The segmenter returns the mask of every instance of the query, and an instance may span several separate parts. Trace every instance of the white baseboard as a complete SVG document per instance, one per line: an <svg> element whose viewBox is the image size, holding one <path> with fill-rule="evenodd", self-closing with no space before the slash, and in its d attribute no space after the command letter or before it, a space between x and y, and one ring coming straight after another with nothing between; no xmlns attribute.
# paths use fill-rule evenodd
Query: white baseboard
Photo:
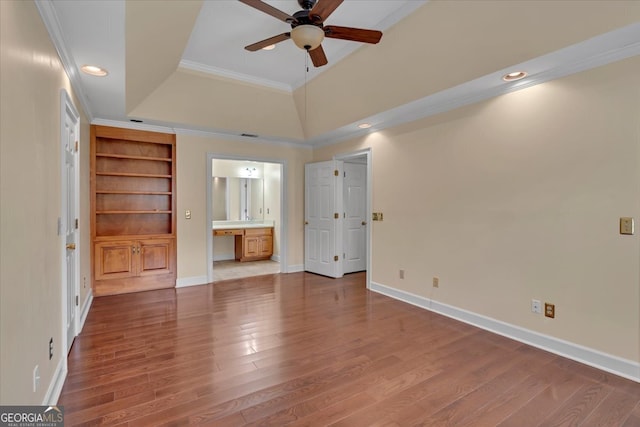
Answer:
<svg viewBox="0 0 640 427"><path fill-rule="evenodd" d="M300 264L296 265L289 265L286 272L289 273L301 272L304 271L304 266L303 264Z"/></svg>
<svg viewBox="0 0 640 427"><path fill-rule="evenodd" d="M193 277L179 278L176 282L176 288L179 288L192 286L203 285L208 284L207 276L195 276Z"/></svg>
<svg viewBox="0 0 640 427"><path fill-rule="evenodd" d="M62 390L66 377L67 373L66 364L66 359L61 358L55 370L54 375L45 395L42 404L44 406L49 406L56 405Z"/></svg>
<svg viewBox="0 0 640 427"><path fill-rule="evenodd" d="M271 260L275 262L280 262L280 256L278 255L272 255Z"/></svg>
<svg viewBox="0 0 640 427"><path fill-rule="evenodd" d="M89 293L82 306L80 315L79 324L79 329L75 332L79 335L82 330L89 312L90 308L92 304L93 300L92 290L90 288Z"/></svg>
<svg viewBox="0 0 640 427"><path fill-rule="evenodd" d="M530 345L619 376L635 381L640 383L640 363L625 359L560 339L497 320L404 291L389 287L375 282L371 282L371 290L390 297L446 316L478 327L489 331Z"/></svg>

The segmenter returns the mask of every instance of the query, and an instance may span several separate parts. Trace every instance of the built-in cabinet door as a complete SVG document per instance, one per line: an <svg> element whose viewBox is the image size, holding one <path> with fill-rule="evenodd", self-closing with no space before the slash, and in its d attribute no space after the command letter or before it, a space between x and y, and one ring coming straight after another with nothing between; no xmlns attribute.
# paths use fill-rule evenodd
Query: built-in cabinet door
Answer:
<svg viewBox="0 0 640 427"><path fill-rule="evenodd" d="M259 256L271 256L273 253L273 237L271 236L263 236L260 238L259 245Z"/></svg>
<svg viewBox="0 0 640 427"><path fill-rule="evenodd" d="M105 280L172 273L173 239L149 239L143 240L97 242L95 247L96 280Z"/></svg>
<svg viewBox="0 0 640 427"><path fill-rule="evenodd" d="M136 250L132 241L97 242L95 248L95 280L121 279L136 276L137 272L136 266L134 262L134 258L136 254Z"/></svg>
<svg viewBox="0 0 640 427"><path fill-rule="evenodd" d="M161 274L168 274L172 272L172 263L171 265L173 246L171 239L150 239L148 240L142 240L138 241L138 247L137 251L138 259L138 272L139 276Z"/></svg>
<svg viewBox="0 0 640 427"><path fill-rule="evenodd" d="M259 244L260 238L258 237L246 236L244 240L244 257L257 257L260 253L259 248Z"/></svg>

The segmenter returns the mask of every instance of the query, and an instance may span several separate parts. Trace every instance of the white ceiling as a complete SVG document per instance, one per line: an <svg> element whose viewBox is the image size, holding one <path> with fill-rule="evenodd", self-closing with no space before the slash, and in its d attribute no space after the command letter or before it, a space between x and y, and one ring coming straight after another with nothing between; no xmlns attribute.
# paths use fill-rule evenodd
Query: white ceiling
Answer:
<svg viewBox="0 0 640 427"><path fill-rule="evenodd" d="M553 34L541 21L539 34L516 35L525 45L512 44L503 57L528 58L517 63L506 62L488 72L485 64L467 63L462 82L429 92L425 89L412 100L390 108L388 103L380 106L366 105L362 118L375 124L371 130L358 130L352 122L326 129L312 137L288 139L277 135L260 134L264 140L309 144L329 143L416 119L634 55L640 54L640 19L629 18L627 24L615 26L623 14L618 9L610 24L598 26L599 17L589 10L592 1L557 2L564 16L586 12L590 24L583 24L579 14L569 25L585 25L584 29L572 33L590 36L572 44L561 44L564 21L555 20ZM350 62L352 54L364 45L349 41L326 39L322 44L330 64L315 70L311 64L309 74L305 73L305 52L299 49L289 40L279 43L273 51L247 52L243 46L290 30L287 24L235 0L204 0L181 57L175 60L175 68L194 70L240 82L275 88L288 94L339 64ZM126 66L127 39L125 17L132 0L35 0L84 108L92 122L128 123L126 87L135 80ZM451 40L440 38L433 22L431 26L405 25L409 16L419 13L421 17L430 16L431 4L421 0L347 0L327 19L326 24L382 30L385 34L381 44L366 48L380 50L385 41L388 55L390 43L401 38L415 42L427 61L429 53L423 45L446 47ZM146 125L238 135L246 129L223 129L218 126L204 127L184 119L141 117ZM442 27L460 35L463 47L465 38L482 46L483 32L466 33L465 26L458 26L460 7L455 6ZM110 75L104 79L88 76L78 72L83 64L93 64L108 68ZM429 79L434 82L450 80L451 71L435 63L429 63ZM531 75L522 81L505 85L500 79L501 75L515 69L526 69ZM268 3L290 14L300 10L296 0L279 0ZM183 7L172 0L144 1L150 12L169 3ZM501 2L482 1L467 4L484 5L494 13ZM634 14L639 10L633 2L616 2L616 7L625 7ZM408 70L412 63L385 64L400 70ZM488 13L479 22L503 22ZM492 56L499 55L506 45L498 49L487 46ZM527 51L548 53L539 56L527 57ZM200 5L199 0L180 0L185 4ZM538 6L531 2L516 3L530 8ZM450 50L449 54L453 59L460 53ZM397 30L411 27L412 34ZM511 7L511 18L520 11ZM448 7L440 2L439 11ZM404 83L384 81L387 85ZM548 3L542 2L540 7L550 7ZM162 31L172 32L170 25ZM376 69L362 71L370 74ZM556 46L554 51L543 50Z"/></svg>

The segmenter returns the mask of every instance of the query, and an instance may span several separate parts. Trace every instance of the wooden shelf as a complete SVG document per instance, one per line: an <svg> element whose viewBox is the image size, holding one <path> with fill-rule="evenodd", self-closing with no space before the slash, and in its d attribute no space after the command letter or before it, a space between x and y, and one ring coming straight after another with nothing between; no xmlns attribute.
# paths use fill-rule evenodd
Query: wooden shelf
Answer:
<svg viewBox="0 0 640 427"><path fill-rule="evenodd" d="M117 172L96 172L96 175L101 176L113 176L134 177L138 177L159 178L172 178L172 175L156 174L131 173Z"/></svg>
<svg viewBox="0 0 640 427"><path fill-rule="evenodd" d="M176 286L176 184L175 135L152 132L91 125L91 139L90 172L92 248L92 273L94 295L102 295Z"/></svg>
<svg viewBox="0 0 640 427"><path fill-rule="evenodd" d="M96 153L96 157L104 157L120 159L146 160L147 161L159 161L170 162L174 161L171 158L157 157L138 156L134 155L115 154L105 153Z"/></svg>
<svg viewBox="0 0 640 427"><path fill-rule="evenodd" d="M112 194L135 195L172 195L172 192L152 191L138 191L118 190L97 190L95 194Z"/></svg>
<svg viewBox="0 0 640 427"><path fill-rule="evenodd" d="M97 216L98 215L113 214L171 214L172 212L173 211L159 210L141 210L137 211L127 210L110 210L108 211L96 211Z"/></svg>

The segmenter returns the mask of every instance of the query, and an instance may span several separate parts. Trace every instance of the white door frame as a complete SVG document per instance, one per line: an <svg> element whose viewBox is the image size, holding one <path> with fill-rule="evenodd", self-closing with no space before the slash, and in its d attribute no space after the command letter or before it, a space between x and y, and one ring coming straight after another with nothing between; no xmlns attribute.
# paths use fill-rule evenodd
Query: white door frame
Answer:
<svg viewBox="0 0 640 427"><path fill-rule="evenodd" d="M59 232L61 249L62 295L62 339L61 348L64 352L64 365L66 369L68 339L67 338L67 303L68 299L67 288L69 275L75 275L73 296L79 296L81 240L79 227L76 231L76 254L75 271L68 273L66 263L66 231L65 219L67 215L66 201L68 196L68 189L65 178L66 174L66 155L64 143L66 118L70 117L74 123L76 139L79 143L79 130L80 116L69 95L66 90L62 88L60 107L60 140L59 144L61 169L61 209L59 223ZM79 218L80 206L80 200L79 152L80 148L78 142L78 150L74 152L75 160L74 177L75 195L74 210ZM79 306L75 303L72 308L75 312L74 321L71 326L75 337L79 331Z"/></svg>
<svg viewBox="0 0 640 427"><path fill-rule="evenodd" d="M207 152L206 159L206 174L207 178L206 189L206 214L207 258L207 283L211 283L213 279L213 242L212 223L213 219L212 196L212 163L213 159L218 159L244 161L251 161L267 163L280 164L281 168L280 193L280 237L280 255L279 259L280 265L280 271L284 273L288 272L287 240L288 232L288 216L287 171L287 161L283 159L276 159L238 155L222 154Z"/></svg>
<svg viewBox="0 0 640 427"><path fill-rule="evenodd" d="M371 147L357 151L339 154L333 157L334 160L346 161L358 157L366 157L366 206L367 228L365 233L366 267L366 286L369 290L371 286L371 261L372 221L371 222L372 215L372 152ZM337 234L341 239L343 234L343 221L339 221L339 230ZM340 270L343 270L342 263L342 259L340 262Z"/></svg>

